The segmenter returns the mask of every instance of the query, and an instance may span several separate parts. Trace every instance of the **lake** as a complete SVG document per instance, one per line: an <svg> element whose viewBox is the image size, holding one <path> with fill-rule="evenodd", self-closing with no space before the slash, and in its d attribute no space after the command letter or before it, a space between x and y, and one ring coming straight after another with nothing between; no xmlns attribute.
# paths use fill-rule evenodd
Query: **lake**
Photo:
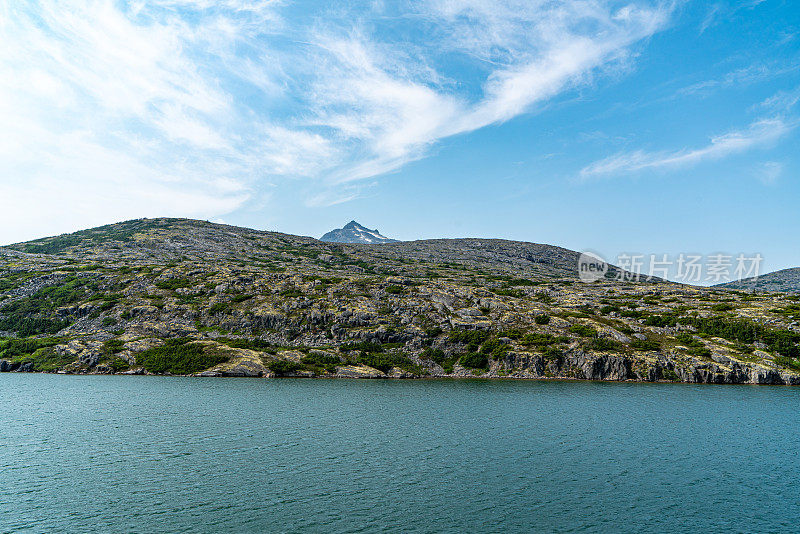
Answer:
<svg viewBox="0 0 800 534"><path fill-rule="evenodd" d="M797 531L800 527L800 388L778 387L494 380L392 380L212 379L133 376L77 376L5 373L0 376L0 532L221 532L400 532L598 532Z"/></svg>

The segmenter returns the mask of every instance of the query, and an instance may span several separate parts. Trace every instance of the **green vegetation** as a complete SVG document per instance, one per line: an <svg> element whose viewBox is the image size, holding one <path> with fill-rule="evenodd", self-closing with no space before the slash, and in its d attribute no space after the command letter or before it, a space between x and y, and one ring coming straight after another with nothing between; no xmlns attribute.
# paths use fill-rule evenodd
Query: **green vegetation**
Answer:
<svg viewBox="0 0 800 534"><path fill-rule="evenodd" d="M273 354L277 353L277 347L267 342L260 339L242 339L236 338L234 339L221 337L215 340L230 347L251 350Z"/></svg>
<svg viewBox="0 0 800 534"><path fill-rule="evenodd" d="M550 320L550 316L547 314L537 314L534 318L535 323L539 325L544 325L549 324Z"/></svg>
<svg viewBox="0 0 800 534"><path fill-rule="evenodd" d="M118 357L113 357L105 363L116 373L126 371L130 369L130 364L126 361Z"/></svg>
<svg viewBox="0 0 800 534"><path fill-rule="evenodd" d="M65 328L71 324L73 320L59 317L55 311L60 307L91 299L93 292L97 290L97 283L92 279L72 276L66 278L58 285L45 287L30 296L19 299L0 307L0 330L12 331L23 337L41 334L53 334Z"/></svg>
<svg viewBox="0 0 800 534"><path fill-rule="evenodd" d="M776 364L792 369L796 371L800 372L800 362L797 358L793 358L781 356L777 356L774 360Z"/></svg>
<svg viewBox="0 0 800 534"><path fill-rule="evenodd" d="M0 280L0 292L10 291L19 287L22 287L26 282L40 273L33 271L35 272L16 272L18 273L8 272L2 273Z"/></svg>
<svg viewBox="0 0 800 534"><path fill-rule="evenodd" d="M69 248L81 244L82 240L78 237L68 236L58 236L60 237L51 238L47 241L38 241L29 243L22 246L23 252L38 254L58 254L63 252Z"/></svg>
<svg viewBox="0 0 800 534"><path fill-rule="evenodd" d="M174 290L180 288L184 288L192 286L193 284L192 280L185 278L173 278L168 280L156 282L155 285L157 288L167 290Z"/></svg>
<svg viewBox="0 0 800 534"><path fill-rule="evenodd" d="M482 353L476 353L468 353L462 356L459 360L459 362L463 367L477 369L488 369L488 359L486 355Z"/></svg>
<svg viewBox="0 0 800 534"><path fill-rule="evenodd" d="M441 365L445 362L447 358L445 353L440 349L434 349L429 347L424 350L420 356L420 358L425 360L432 361Z"/></svg>
<svg viewBox="0 0 800 534"><path fill-rule="evenodd" d="M176 374L190 374L198 372L228 360L229 356L218 351L209 350L199 343L191 343L186 339L170 339L163 345L149 349L137 354L135 361L149 372L159 374L167 373Z"/></svg>
<svg viewBox="0 0 800 534"><path fill-rule="evenodd" d="M634 339L630 344L631 348L637 351L656 351L660 350L661 346L659 342L654 340L646 340Z"/></svg>
<svg viewBox="0 0 800 534"><path fill-rule="evenodd" d="M674 327L678 322L678 318L675 316L669 316L653 315L646 318L644 324L647 326L662 327Z"/></svg>
<svg viewBox="0 0 800 534"><path fill-rule="evenodd" d="M582 337L589 337L587 338L597 337L598 334L596 329L590 326L578 323L570 325L569 332L577 334Z"/></svg>
<svg viewBox="0 0 800 534"><path fill-rule="evenodd" d="M211 305L208 309L208 315L214 315L227 312L231 308L231 304L227 302L218 302Z"/></svg>
<svg viewBox="0 0 800 534"><path fill-rule="evenodd" d="M541 285L542 282L538 281L535 281L527 279L512 278L508 279L506 285L509 286L536 286Z"/></svg>
<svg viewBox="0 0 800 534"><path fill-rule="evenodd" d="M489 332L478 330L452 330L449 334L449 340L454 343L462 343L467 344L468 351L476 353L480 345L490 337Z"/></svg>
<svg viewBox="0 0 800 534"><path fill-rule="evenodd" d="M341 360L337 356L314 352L303 357L301 361L304 365L316 368L321 368L328 372L332 373L336 372L336 367L342 364Z"/></svg>
<svg viewBox="0 0 800 534"><path fill-rule="evenodd" d="M117 339L112 339L104 342L104 349L107 353L112 354L116 354L122 351L124 347L124 341Z"/></svg>
<svg viewBox="0 0 800 534"><path fill-rule="evenodd" d="M364 341L354 342L342 344L339 348L343 351L352 351L375 352L383 352L383 345L378 343Z"/></svg>
<svg viewBox="0 0 800 534"><path fill-rule="evenodd" d="M488 356L493 359L498 360L505 357L510 348L509 345L495 338L491 338L483 343L483 344L480 348L480 353Z"/></svg>
<svg viewBox="0 0 800 534"><path fill-rule="evenodd" d="M0 318L0 330L15 332L19 335L24 337L41 334L54 334L69 326L72 321L37 317L22 317L15 315L3 318Z"/></svg>
<svg viewBox="0 0 800 534"><path fill-rule="evenodd" d="M728 319L720 317L704 318L682 318L680 322L689 324L695 327L699 333L723 338L731 341L749 344L759 341L767 345L768 350L776 352L783 356L791 358L800 358L800 333L781 329L770 329L762 325L746 319Z"/></svg>
<svg viewBox="0 0 800 534"><path fill-rule="evenodd" d="M711 351L700 341L694 338L691 334L683 333L675 336L676 339L683 345L687 347L690 354L701 357L711 357Z"/></svg>
<svg viewBox="0 0 800 534"><path fill-rule="evenodd" d="M609 338L593 337L586 343L586 347L593 350L602 351L615 351L617 352L622 351L623 347L621 343Z"/></svg>
<svg viewBox="0 0 800 534"><path fill-rule="evenodd" d="M541 349L554 345L564 344L569 342L569 338L565 336L558 336L558 337L545 333L533 332L526 334L522 337L521 341L522 345L535 347Z"/></svg>
<svg viewBox="0 0 800 534"><path fill-rule="evenodd" d="M790 304L780 308L771 309L770 312L789 317L800 317L800 304Z"/></svg>
<svg viewBox="0 0 800 534"><path fill-rule="evenodd" d="M12 361L21 361L20 357L30 356L39 349L51 347L58 344L63 341L61 338L33 338L29 339L9 338L4 339L0 337L0 359L4 359Z"/></svg>
<svg viewBox="0 0 800 534"><path fill-rule="evenodd" d="M520 298L524 296L524 292L520 290L516 289L508 288L497 288L492 290L494 293L500 296L505 296L517 298Z"/></svg>
<svg viewBox="0 0 800 534"><path fill-rule="evenodd" d="M361 352L357 358L356 363L375 368L383 372L387 372L393 367L397 367L404 370L417 373L421 370L406 356L401 354L381 353L375 353Z"/></svg>
<svg viewBox="0 0 800 534"><path fill-rule="evenodd" d="M675 381L679 381L680 379L679 375L674 371L675 370L663 368L661 371L662 377L666 380Z"/></svg>
<svg viewBox="0 0 800 534"><path fill-rule="evenodd" d="M92 229L79 231L72 234L32 241L16 248L28 253L47 254L59 254L64 252L69 248L87 244L90 245L103 243L109 241L129 242L133 240L133 236L139 233L155 227L158 223L154 221L137 220L115 225L108 225Z"/></svg>
<svg viewBox="0 0 800 534"><path fill-rule="evenodd" d="M58 354L53 347L65 340L58 338L42 338L28 339L10 338L6 339L0 338L0 358L21 364L32 363L34 371L47 372L53 372L73 362L75 358L71 356Z"/></svg>
<svg viewBox="0 0 800 534"><path fill-rule="evenodd" d="M289 360L277 359L268 363L267 366L269 369L277 375L283 375L292 373L300 369L301 365L296 362Z"/></svg>
<svg viewBox="0 0 800 534"><path fill-rule="evenodd" d="M563 352L559 348L552 346L545 348L542 355L545 359L549 361L560 361L563 356Z"/></svg>
<svg viewBox="0 0 800 534"><path fill-rule="evenodd" d="M453 371L454 365L459 358L457 355L448 357L445 352L439 349L426 348L420 356L422 360L432 361L440 365L446 373L452 373Z"/></svg>

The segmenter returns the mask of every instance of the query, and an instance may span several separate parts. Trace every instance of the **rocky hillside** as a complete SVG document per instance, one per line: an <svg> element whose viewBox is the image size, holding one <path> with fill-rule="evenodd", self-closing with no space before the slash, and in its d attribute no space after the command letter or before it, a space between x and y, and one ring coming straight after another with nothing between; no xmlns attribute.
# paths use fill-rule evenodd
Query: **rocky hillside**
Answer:
<svg viewBox="0 0 800 534"><path fill-rule="evenodd" d="M783 292L800 293L800 267L785 269L762 275L756 278L750 278L738 281L731 282L717 286L724 288L745 291L760 291Z"/></svg>
<svg viewBox="0 0 800 534"><path fill-rule="evenodd" d="M0 370L99 373L193 374L213 376L298 376L393 377L460 376L789 384L800 384L800 299L790 295L689 287L663 282L621 282L608 278L588 285L576 279L577 252L551 246L499 240L465 239L386 243L380 246L330 243L302 237L188 220L159 219L131 221L0 248Z"/></svg>
<svg viewBox="0 0 800 534"><path fill-rule="evenodd" d="M351 221L342 228L333 230L325 234L321 237L321 241L339 243L347 243L378 244L396 242L397 240L385 237L377 229L371 230L361 225L355 221Z"/></svg>

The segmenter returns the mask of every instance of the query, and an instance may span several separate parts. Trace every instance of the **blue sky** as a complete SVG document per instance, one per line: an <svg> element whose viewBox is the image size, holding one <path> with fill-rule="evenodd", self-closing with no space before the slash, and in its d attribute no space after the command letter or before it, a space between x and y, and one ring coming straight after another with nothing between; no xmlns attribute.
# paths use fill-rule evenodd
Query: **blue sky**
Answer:
<svg viewBox="0 0 800 534"><path fill-rule="evenodd" d="M573 2L460 0L312 2L238 0L80 1L0 1L0 243L9 243L137 217L185 216L316 237L353 219L399 239L472 236L516 239L598 251L610 260L621 253L762 253L766 271L800 265L800 144L800 7L788 0L684 2L582 0Z"/></svg>

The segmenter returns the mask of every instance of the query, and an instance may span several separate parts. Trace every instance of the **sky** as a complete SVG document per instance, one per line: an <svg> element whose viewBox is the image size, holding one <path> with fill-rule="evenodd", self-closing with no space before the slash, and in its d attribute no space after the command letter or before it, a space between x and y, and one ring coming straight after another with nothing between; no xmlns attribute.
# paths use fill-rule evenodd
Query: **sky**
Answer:
<svg viewBox="0 0 800 534"><path fill-rule="evenodd" d="M765 271L800 265L800 8L794 0L644 1L542 1L416 0L323 2L268 0L38 1L0 0L0 243L5 244L141 217L187 217L316 237L353 219L390 237L406 240L445 237L497 237L594 251L611 260L623 253L761 253Z"/></svg>

